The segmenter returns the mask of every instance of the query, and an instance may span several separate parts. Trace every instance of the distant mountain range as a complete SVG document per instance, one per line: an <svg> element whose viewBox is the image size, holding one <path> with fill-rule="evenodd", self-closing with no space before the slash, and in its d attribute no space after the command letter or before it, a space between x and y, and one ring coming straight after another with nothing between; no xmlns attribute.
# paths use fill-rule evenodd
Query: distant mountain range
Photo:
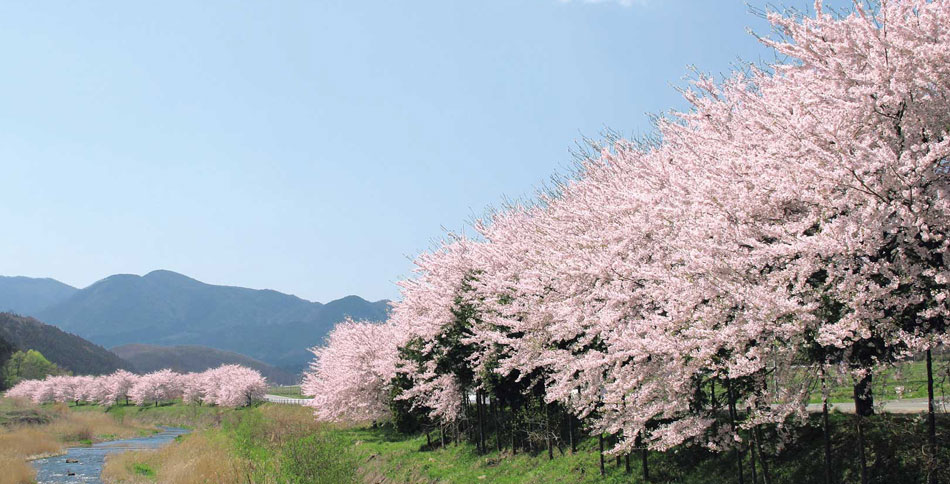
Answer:
<svg viewBox="0 0 950 484"><path fill-rule="evenodd" d="M258 370L271 384L288 385L298 383L298 377L288 372L251 358L237 353L200 346L192 345L173 346L171 347L141 344L129 344L110 349L111 351L130 364L140 373L146 373L168 368L180 373L191 372L199 372L225 364L236 364Z"/></svg>
<svg viewBox="0 0 950 484"><path fill-rule="evenodd" d="M11 311L16 313L32 315L67 299L79 290L78 289L50 278L39 279L24 277L12 277L0 276L0 311Z"/></svg>
<svg viewBox="0 0 950 484"><path fill-rule="evenodd" d="M9 313L0 313L0 339L12 344L16 349L24 350L31 349L41 352L47 359L61 367L71 371L75 374L90 374L94 375L110 373L118 369L133 370L132 366L113 353L80 337L65 332L53 326L45 324L33 318ZM5 357L0 363L4 363Z"/></svg>
<svg viewBox="0 0 950 484"><path fill-rule="evenodd" d="M331 327L346 317L382 322L388 317L389 301L369 302L357 296L350 296L324 304L271 290L258 290L238 287L210 285L171 271L157 270L142 276L123 274L110 276L80 290L54 280L17 277L0 277L0 307L29 315L106 347L137 343L163 345L199 345L240 353L295 374L305 368L312 355L307 349L321 343Z"/></svg>

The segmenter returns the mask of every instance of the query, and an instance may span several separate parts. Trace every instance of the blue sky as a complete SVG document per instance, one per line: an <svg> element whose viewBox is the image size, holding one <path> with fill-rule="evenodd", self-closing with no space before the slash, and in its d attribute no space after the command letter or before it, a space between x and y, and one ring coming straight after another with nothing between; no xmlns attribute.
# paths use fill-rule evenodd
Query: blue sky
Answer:
<svg viewBox="0 0 950 484"><path fill-rule="evenodd" d="M650 132L648 115L683 106L676 91L691 64L706 72L727 73L739 58L753 62L772 58L745 29L768 34L768 26L739 0L572 0L383 1L331 0L304 2L6 2L0 5L0 215L6 230L0 241L0 274L51 277L82 287L113 273L143 273L163 267L212 283L270 288L323 302L353 293L371 299L397 297L396 281L410 274L412 258L448 230L461 230L465 222L504 199L528 196L551 175L571 165L570 148L583 136L595 137L608 127L629 135Z"/></svg>

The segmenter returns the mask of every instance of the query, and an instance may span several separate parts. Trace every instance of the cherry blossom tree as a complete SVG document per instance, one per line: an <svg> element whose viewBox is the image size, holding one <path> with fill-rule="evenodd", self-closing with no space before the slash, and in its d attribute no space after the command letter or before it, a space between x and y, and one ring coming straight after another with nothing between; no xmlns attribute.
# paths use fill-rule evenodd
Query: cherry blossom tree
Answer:
<svg viewBox="0 0 950 484"><path fill-rule="evenodd" d="M139 376L124 370L119 370L104 377L100 384L103 391L98 403L105 405L114 405L124 401L127 405L130 399L129 395Z"/></svg>
<svg viewBox="0 0 950 484"><path fill-rule="evenodd" d="M209 388L206 382L212 370L208 370L201 373L190 373L181 375L178 380L182 395L182 402L187 404L198 403L204 403L206 398L206 392Z"/></svg>
<svg viewBox="0 0 950 484"><path fill-rule="evenodd" d="M32 400L34 395L43 383L39 380L23 380L15 385L6 392L5 396L9 398L14 398Z"/></svg>
<svg viewBox="0 0 950 484"><path fill-rule="evenodd" d="M311 404L315 409L317 417L322 420L333 421L349 420L353 421L378 420L387 418L389 414L389 404L390 384L395 372L394 365L397 344L393 325L388 323L381 324L348 320L337 324L327 337L327 345L311 349L315 356L301 386L301 392L313 397Z"/></svg>
<svg viewBox="0 0 950 484"><path fill-rule="evenodd" d="M265 379L258 371L238 365L223 365L207 372L215 375L214 380L219 384L217 389L211 393L215 398L209 402L219 406L233 407L248 406L254 402L262 399L267 389L267 384Z"/></svg>
<svg viewBox="0 0 950 484"><path fill-rule="evenodd" d="M139 376L123 370L105 376L52 376L42 380L25 380L7 392L6 396L17 398L28 398L37 403L60 402L88 402L103 405L113 405L130 399L138 405L180 399L185 403L205 402L216 405L234 407L249 405L262 399L267 387L266 379L255 370L237 365L224 365L198 373L179 374L167 369Z"/></svg>
<svg viewBox="0 0 950 484"><path fill-rule="evenodd" d="M165 369L143 375L138 379L129 391L129 398L137 405L144 405L151 402L157 406L159 402L175 399L180 396L181 391L178 384L179 375L171 370Z"/></svg>

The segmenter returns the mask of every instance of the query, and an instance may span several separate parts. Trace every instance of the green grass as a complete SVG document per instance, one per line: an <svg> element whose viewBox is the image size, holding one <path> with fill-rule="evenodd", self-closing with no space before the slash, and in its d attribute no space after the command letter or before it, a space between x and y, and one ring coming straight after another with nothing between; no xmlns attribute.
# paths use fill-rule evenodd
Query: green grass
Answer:
<svg viewBox="0 0 950 484"><path fill-rule="evenodd" d="M299 385L295 386L280 386L270 387L267 392L269 394L291 398L308 398L301 393L301 389Z"/></svg>
<svg viewBox="0 0 950 484"><path fill-rule="evenodd" d="M109 407L87 406L85 411L103 411L112 415L120 422L127 418L133 419L138 422L155 425L160 425L180 427L191 429L215 426L220 424L224 416L237 410L233 409L203 405L183 404L179 402L170 402L157 406L151 405L145 406L123 405L117 405ZM84 411L82 406L78 408L73 407L73 411Z"/></svg>
<svg viewBox="0 0 950 484"><path fill-rule="evenodd" d="M359 456L364 480L378 481L380 477L395 482L425 482L558 483L610 483L631 482L632 476L626 474L623 465L617 468L614 459L608 459L605 479L599 475L599 457L596 451L597 442L593 438L582 442L576 454L555 451L555 459L549 460L546 453L521 453L514 455L493 451L482 455L469 443L450 444L443 448L427 450L425 436L402 436L384 428L363 428L337 431L350 443L353 452ZM639 459L631 458L632 471L635 476L640 476Z"/></svg>
<svg viewBox="0 0 950 484"><path fill-rule="evenodd" d="M884 368L876 372L873 377L873 391L875 400L892 400L914 398L927 398L927 386L926 365L924 361L908 361ZM948 370L950 366L950 354L934 355L933 367L935 384L935 396L939 397L943 394L950 393L950 381L946 381ZM833 403L853 402L853 387L850 376L842 374L837 377L829 392L829 401ZM821 388L815 388L811 395L810 403L821 403Z"/></svg>
<svg viewBox="0 0 950 484"><path fill-rule="evenodd" d="M228 439L239 456L251 462L255 471L254 482L268 482L268 477L279 476L278 482L295 483L344 483L356 481L356 463L347 449L347 442L344 437L328 431L327 426L314 422L311 410L293 406L283 406L272 404L265 404L240 414L235 414L224 422L220 430Z"/></svg>
<svg viewBox="0 0 950 484"><path fill-rule="evenodd" d="M156 473L149 465L142 463L135 463L132 470L135 474L144 476L149 477L154 477Z"/></svg>
<svg viewBox="0 0 950 484"><path fill-rule="evenodd" d="M618 467L615 459L607 457L606 477L599 476L599 457L596 438L588 438L580 442L577 454L555 450L554 460L549 460L545 451L512 455L509 451L480 454L469 443L451 444L439 449L436 434L432 435L435 448L428 448L425 436L404 436L385 428L360 428L336 431L349 443L351 452L358 456L363 480L375 482L491 483L587 483L642 482L639 454L631 455L631 475L626 474L623 463ZM917 416L883 415L874 417L865 422L868 457L874 482L900 483L923 482L925 434L924 421ZM666 453L651 452L649 456L651 483L715 484L736 481L736 462L733 453L715 453L699 447L682 446ZM783 448L769 450L770 471L774 483L824 483L822 434L816 416L811 425L793 430ZM854 482L858 477L856 437L853 417L834 413L831 417L834 476L837 482ZM950 417L941 414L939 423L940 449L938 471L943 483L950 477ZM752 482L749 455L746 451L744 465L746 482ZM779 440L773 430L763 433L769 443ZM761 462L757 463L760 483L762 478Z"/></svg>

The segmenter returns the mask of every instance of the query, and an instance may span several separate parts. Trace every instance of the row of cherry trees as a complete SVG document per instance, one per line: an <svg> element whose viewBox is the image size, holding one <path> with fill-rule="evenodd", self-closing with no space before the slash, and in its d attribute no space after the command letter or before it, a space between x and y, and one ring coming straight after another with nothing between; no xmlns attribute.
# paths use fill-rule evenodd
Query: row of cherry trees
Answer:
<svg viewBox="0 0 950 484"><path fill-rule="evenodd" d="M230 407L245 406L262 399L267 389L266 379L256 370L237 365L224 365L203 372L180 374L167 369L140 375L121 370L109 375L97 376L50 376L43 380L24 380L5 393L7 397L31 399L34 403L64 402L84 402L102 405L113 405L130 401L138 405L144 405L180 399L185 403L202 403Z"/></svg>
<svg viewBox="0 0 950 484"><path fill-rule="evenodd" d="M832 367L845 368L854 378L857 413L873 414L872 369L907 359L948 341L947 323L950 142L950 0L891 0L869 10L856 1L852 12L832 15L817 1L814 16L768 14L777 35L763 41L782 59L766 68L750 66L720 82L701 74L683 94L692 109L657 119L656 139L633 142L613 135L590 151L571 177L529 203L507 206L474 223L478 237L451 236L441 247L416 259L416 277L401 283L402 295L386 325L350 322L338 325L319 349L304 384L321 419L381 419L413 413L440 427L466 421L473 400L478 418L532 405L546 415L560 412L580 420L594 433L618 436L612 451L621 454L644 448L663 450L688 442L733 451L765 428L779 430L804 420L808 396Z"/></svg>

